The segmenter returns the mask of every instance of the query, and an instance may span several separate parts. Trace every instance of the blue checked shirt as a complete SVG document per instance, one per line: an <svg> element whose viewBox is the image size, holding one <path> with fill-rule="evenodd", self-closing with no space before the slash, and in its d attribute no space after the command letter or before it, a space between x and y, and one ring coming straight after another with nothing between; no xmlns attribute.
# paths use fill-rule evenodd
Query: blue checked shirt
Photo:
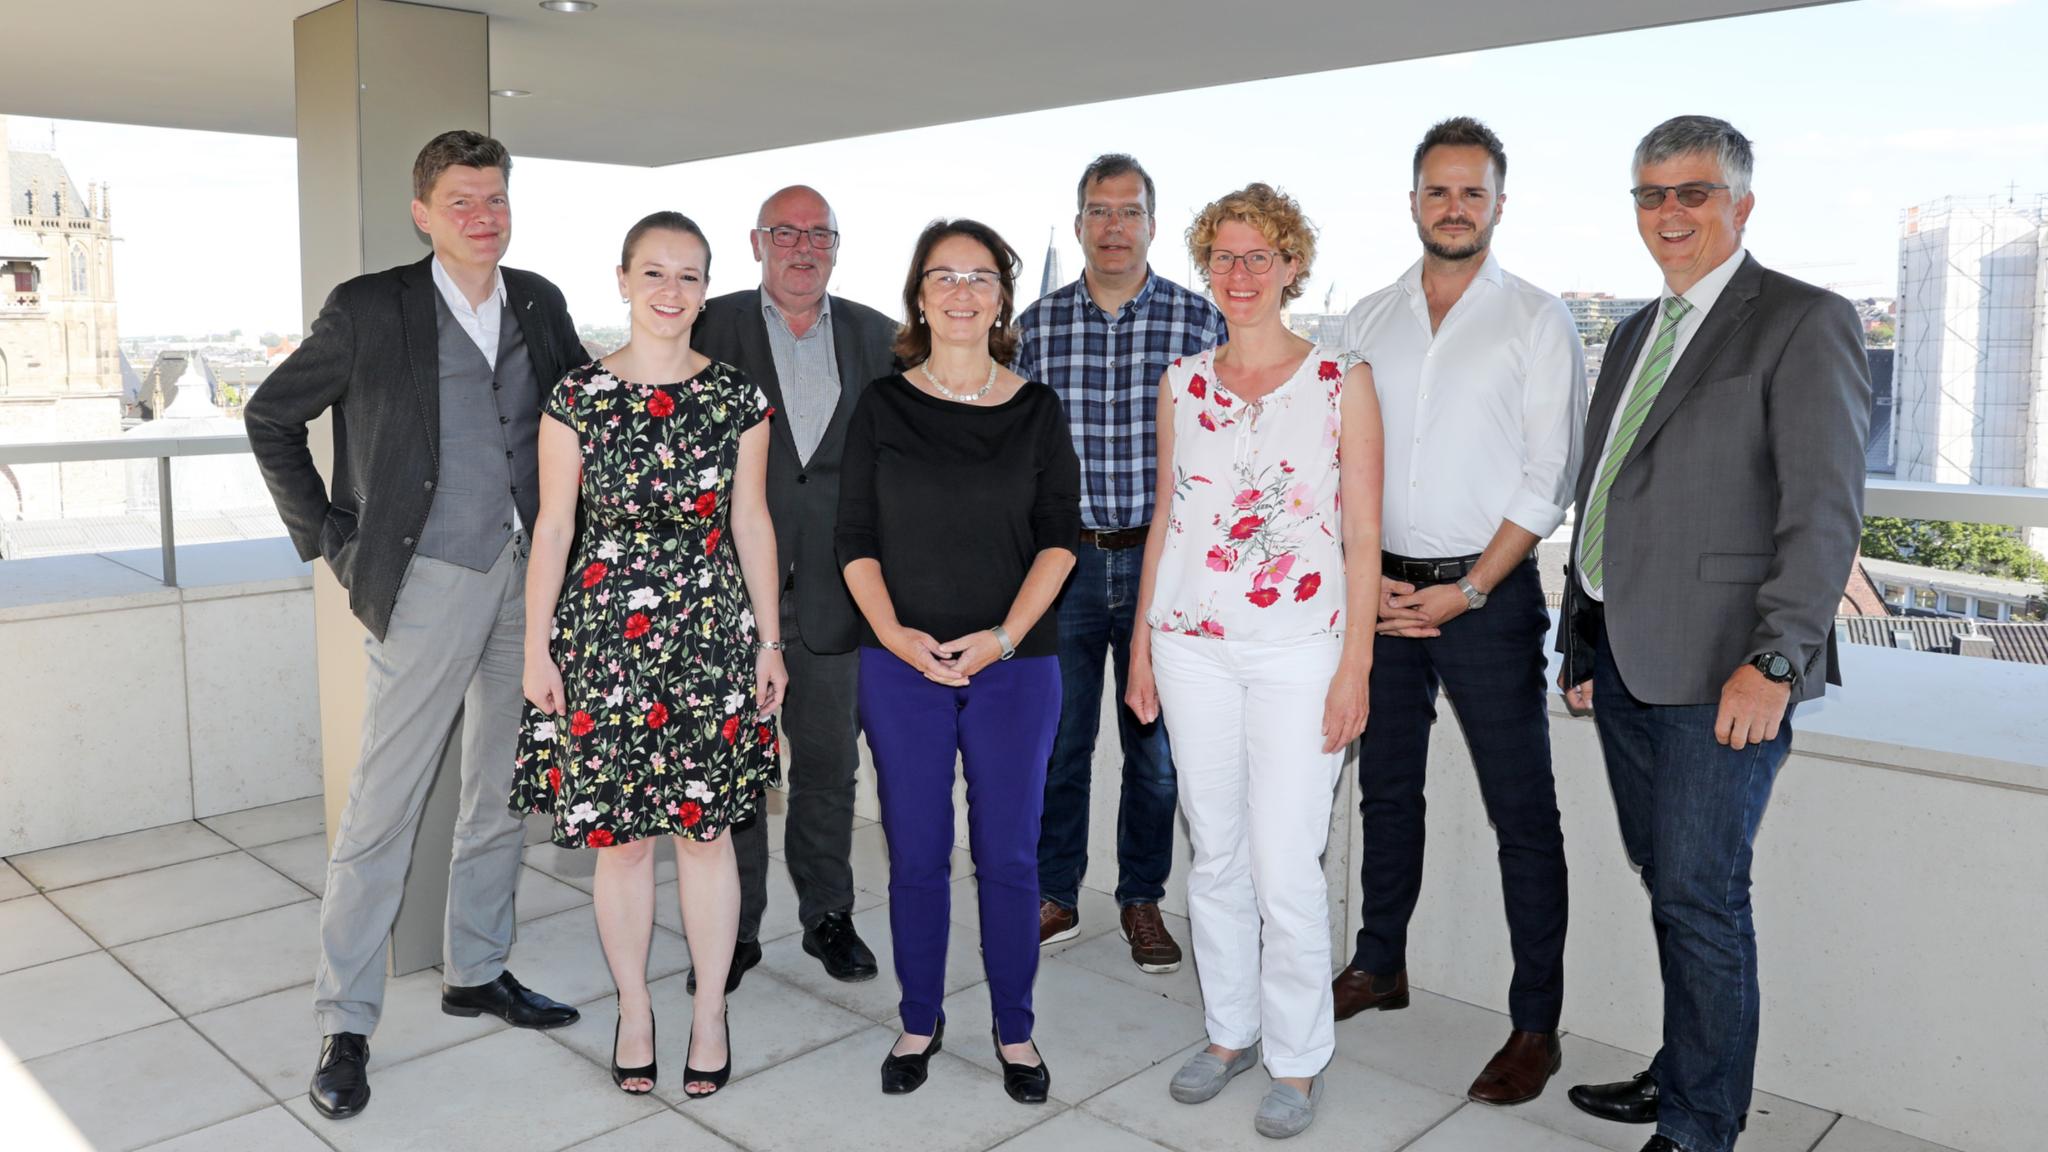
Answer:
<svg viewBox="0 0 2048 1152"><path fill-rule="evenodd" d="M1228 335L1221 314L1207 298L1149 271L1144 286L1112 316L1097 307L1081 279L1042 296L1026 308L1016 325L1021 343L1012 369L1022 377L1049 385L1062 401L1081 466L1083 527L1096 531L1144 526L1152 517L1155 479L1156 415L1159 380L1170 361L1222 344Z"/></svg>

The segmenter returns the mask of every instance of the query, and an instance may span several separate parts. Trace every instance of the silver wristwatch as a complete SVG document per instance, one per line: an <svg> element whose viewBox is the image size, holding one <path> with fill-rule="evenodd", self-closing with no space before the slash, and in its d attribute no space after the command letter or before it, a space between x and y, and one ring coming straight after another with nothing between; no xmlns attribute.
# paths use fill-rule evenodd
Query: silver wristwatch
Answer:
<svg viewBox="0 0 2048 1152"><path fill-rule="evenodd" d="M1484 607L1488 600L1488 596L1469 581L1468 577L1460 575L1455 584L1463 594L1468 604L1469 609L1476 610Z"/></svg>
<svg viewBox="0 0 2048 1152"><path fill-rule="evenodd" d="M986 630L998 640L1001 650L1000 660L1008 660L1014 657L1017 651L1009 636L1003 626L999 624Z"/></svg>

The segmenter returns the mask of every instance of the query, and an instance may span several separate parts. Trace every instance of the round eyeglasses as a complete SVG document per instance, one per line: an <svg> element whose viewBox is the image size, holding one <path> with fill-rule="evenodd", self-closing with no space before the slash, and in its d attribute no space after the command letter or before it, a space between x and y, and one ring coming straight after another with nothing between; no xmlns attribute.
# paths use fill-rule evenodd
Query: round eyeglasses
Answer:
<svg viewBox="0 0 2048 1152"><path fill-rule="evenodd" d="M1221 276L1229 273L1234 264L1242 263L1247 272L1253 275L1261 275L1268 271L1276 260L1282 258L1283 253L1265 249L1255 250L1240 254L1214 248L1207 258L1206 267L1212 275Z"/></svg>

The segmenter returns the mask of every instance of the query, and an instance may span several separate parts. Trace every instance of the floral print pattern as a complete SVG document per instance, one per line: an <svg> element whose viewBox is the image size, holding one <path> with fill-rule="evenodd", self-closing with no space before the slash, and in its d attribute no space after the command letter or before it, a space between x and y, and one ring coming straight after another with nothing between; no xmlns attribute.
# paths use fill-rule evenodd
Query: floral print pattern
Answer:
<svg viewBox="0 0 2048 1152"><path fill-rule="evenodd" d="M550 650L563 678L567 714L555 717L528 705L522 722L512 807L553 816L553 841L563 847L606 847L660 834L707 840L726 827L752 818L761 788L779 777L779 749L774 725L754 712L755 621L727 524L741 432L773 414L764 396L727 365L714 363L687 382L646 386L618 379L599 363L573 370L550 394L545 410L579 436L581 525L557 606Z"/></svg>
<svg viewBox="0 0 2048 1152"><path fill-rule="evenodd" d="M1160 561L1148 624L1167 631L1215 639L1282 640L1311 635L1342 635L1344 582L1338 473L1342 379L1340 360L1317 345L1288 380L1256 402L1239 400L1216 378L1213 349L1174 361L1166 373L1173 401L1174 487L1165 548Z"/></svg>

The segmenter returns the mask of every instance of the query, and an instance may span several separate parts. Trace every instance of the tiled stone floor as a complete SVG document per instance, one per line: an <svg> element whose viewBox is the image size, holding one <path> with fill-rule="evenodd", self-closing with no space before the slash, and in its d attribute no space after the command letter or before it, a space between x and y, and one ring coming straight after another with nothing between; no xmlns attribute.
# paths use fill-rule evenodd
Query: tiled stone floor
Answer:
<svg viewBox="0 0 2048 1152"><path fill-rule="evenodd" d="M731 1001L736 1080L714 1100L685 1101L680 1090L687 1026L662 1029L658 1094L636 1099L617 1092L605 1074L615 1003L592 923L589 855L532 847L522 872L513 970L529 985L583 1007L578 1026L543 1034L441 1015L434 970L394 980L373 1049L373 1104L360 1118L324 1122L303 1100L318 1041L309 1011L319 893L324 869L320 801L310 799L20 856L0 864L0 1062L19 1062L98 1149L192 1152L577 1152L889 1149L1027 1152L1218 1152L1264 1146L1249 1122L1267 1078L1254 1071L1203 1107L1175 1105L1164 1089L1174 1067L1203 1040L1193 968L1151 977L1131 966L1107 895L1085 893L1081 938L1046 953L1037 988L1038 1038L1053 1072L1054 1102L1034 1109L1005 1098L988 1045L975 1041L989 1008L978 960L971 864L957 857L947 1009L959 1027L920 1093L891 1099L877 1092L877 1067L894 1034L884 850L879 826L856 832L857 924L886 967L882 980L836 984L800 949L793 891L778 868L763 933L767 957ZM1343 1023L1320 1118L1289 1152L1636 1152L1649 1133L1587 1119L1564 1101L1563 1083L1622 1078L1642 1068L1644 1057L1567 1036L1565 1074L1537 1103L1505 1111L1465 1103L1462 1090L1509 1029L1500 1014L1419 991L1412 1009ZM1741 1152L1942 1152L1933 1145L1787 1100L1759 1095ZM687 946L676 930L672 863L666 866L651 966L658 1019L687 1021ZM1185 946L1186 922L1168 917Z"/></svg>

